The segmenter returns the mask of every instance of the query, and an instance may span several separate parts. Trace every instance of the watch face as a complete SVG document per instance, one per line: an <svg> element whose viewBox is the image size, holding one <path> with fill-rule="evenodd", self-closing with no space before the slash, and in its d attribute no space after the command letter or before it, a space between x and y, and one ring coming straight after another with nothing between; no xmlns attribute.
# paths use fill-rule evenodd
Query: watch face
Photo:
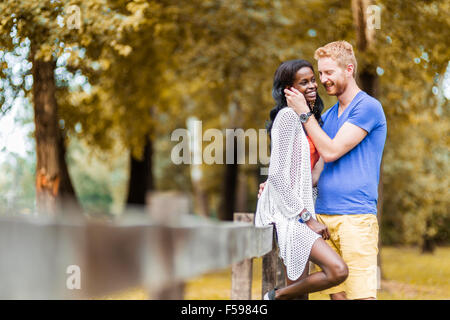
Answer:
<svg viewBox="0 0 450 320"><path fill-rule="evenodd" d="M300 114L300 119L302 123L306 122L312 114L312 112L307 112L309 113L304 113Z"/></svg>
<svg viewBox="0 0 450 320"><path fill-rule="evenodd" d="M302 220L307 221L310 219L311 215L311 213L307 211L305 212L304 212L302 216Z"/></svg>
<svg viewBox="0 0 450 320"><path fill-rule="evenodd" d="M301 114L300 116L300 120L303 122L307 120L308 118L306 114Z"/></svg>

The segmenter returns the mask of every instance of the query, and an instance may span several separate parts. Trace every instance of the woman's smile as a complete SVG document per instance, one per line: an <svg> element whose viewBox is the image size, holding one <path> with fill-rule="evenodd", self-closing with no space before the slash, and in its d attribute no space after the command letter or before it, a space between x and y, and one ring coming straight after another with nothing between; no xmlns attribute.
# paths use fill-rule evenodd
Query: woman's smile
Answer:
<svg viewBox="0 0 450 320"><path fill-rule="evenodd" d="M317 91L315 90L310 91L305 93L305 98L306 96L307 100L312 100L316 99Z"/></svg>

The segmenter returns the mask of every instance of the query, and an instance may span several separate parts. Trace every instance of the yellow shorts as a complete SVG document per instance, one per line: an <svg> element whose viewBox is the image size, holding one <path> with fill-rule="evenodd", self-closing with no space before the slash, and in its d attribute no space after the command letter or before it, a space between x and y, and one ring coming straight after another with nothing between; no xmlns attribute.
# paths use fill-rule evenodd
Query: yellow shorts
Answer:
<svg viewBox="0 0 450 320"><path fill-rule="evenodd" d="M376 215L372 214L364 214L332 215L316 214L317 220L327 226L330 233L330 240L325 241L341 256L348 266L349 270L349 275L346 281L335 287L322 291L321 294L332 294L345 291L348 299L376 298L379 285L378 280L377 253L378 255L378 237L379 229ZM320 270L316 265L316 271Z"/></svg>

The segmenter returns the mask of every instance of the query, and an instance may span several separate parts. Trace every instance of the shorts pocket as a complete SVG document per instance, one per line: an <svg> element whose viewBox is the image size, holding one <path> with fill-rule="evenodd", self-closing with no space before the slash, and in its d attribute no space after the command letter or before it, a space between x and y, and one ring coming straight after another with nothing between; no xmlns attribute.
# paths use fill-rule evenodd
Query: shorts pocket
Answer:
<svg viewBox="0 0 450 320"><path fill-rule="evenodd" d="M375 216L371 217L366 217L362 214L357 216L347 216L344 222L339 229L339 234L341 250L344 261L348 262L352 260L359 260L361 262L355 261L355 265L359 265L359 267L365 268L373 264L373 259L375 259L375 265L378 252L378 224Z"/></svg>

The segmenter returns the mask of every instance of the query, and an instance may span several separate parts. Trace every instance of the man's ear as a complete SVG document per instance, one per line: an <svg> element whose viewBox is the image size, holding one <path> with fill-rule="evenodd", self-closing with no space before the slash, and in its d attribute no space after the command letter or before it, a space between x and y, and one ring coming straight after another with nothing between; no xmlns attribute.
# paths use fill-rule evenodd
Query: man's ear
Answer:
<svg viewBox="0 0 450 320"><path fill-rule="evenodd" d="M346 70L351 75L349 76L353 77L354 69L354 65L352 64L348 64Z"/></svg>

